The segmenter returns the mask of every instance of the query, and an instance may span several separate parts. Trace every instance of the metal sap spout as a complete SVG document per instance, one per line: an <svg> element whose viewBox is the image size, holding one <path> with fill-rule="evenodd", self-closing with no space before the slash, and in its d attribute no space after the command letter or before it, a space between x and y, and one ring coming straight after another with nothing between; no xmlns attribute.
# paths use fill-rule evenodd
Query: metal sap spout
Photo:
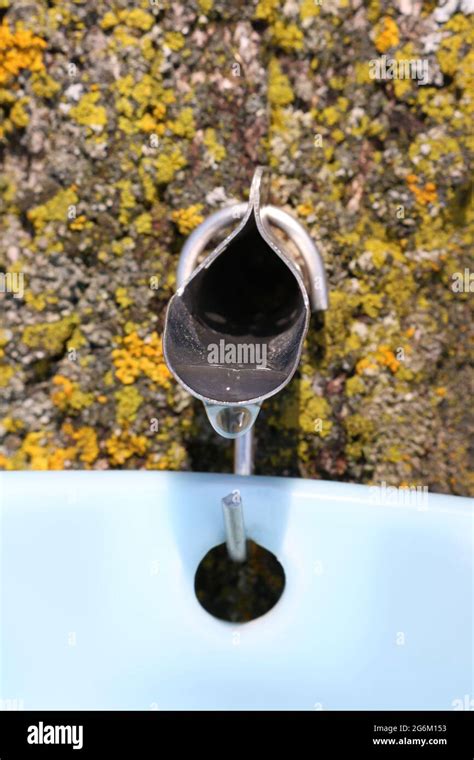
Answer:
<svg viewBox="0 0 474 760"><path fill-rule="evenodd" d="M218 212L219 227L209 218L191 235L186 255L183 249L178 272L178 289L169 304L166 316L163 345L166 362L173 375L188 392L203 401L211 425L224 438L239 438L251 430L263 401L283 389L291 379L297 367L308 326L312 304L314 309L327 309L327 288L321 257L305 230L285 212L262 204L269 179L264 170L258 167L253 178L248 205L235 207ZM280 241L273 236L269 221L286 230L299 246L301 255L307 266L303 269L283 252ZM237 227L194 269L199 254L222 224L236 219Z"/></svg>

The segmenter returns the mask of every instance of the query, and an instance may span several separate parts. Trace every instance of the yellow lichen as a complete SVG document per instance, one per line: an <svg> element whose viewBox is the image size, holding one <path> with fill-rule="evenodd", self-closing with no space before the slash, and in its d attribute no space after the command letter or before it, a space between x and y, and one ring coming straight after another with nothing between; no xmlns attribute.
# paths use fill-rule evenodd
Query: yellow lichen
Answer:
<svg viewBox="0 0 474 760"><path fill-rule="evenodd" d="M182 109L178 116L175 120L167 120L166 126L176 135L190 139L195 135L195 123L192 108L186 108Z"/></svg>
<svg viewBox="0 0 474 760"><path fill-rule="evenodd" d="M301 0L299 6L299 11L300 19L304 22L311 19L315 17L320 14L321 8L321 1L316 3L316 0Z"/></svg>
<svg viewBox="0 0 474 760"><path fill-rule="evenodd" d="M100 92L92 92L84 94L78 104L70 109L69 114L72 118L80 124L88 127L97 132L101 132L107 123L107 114L106 109L102 106L96 104L100 98Z"/></svg>
<svg viewBox="0 0 474 760"><path fill-rule="evenodd" d="M178 51L184 47L185 41L184 36L179 32L167 32L164 36L164 44L171 50L175 52Z"/></svg>
<svg viewBox="0 0 474 760"><path fill-rule="evenodd" d="M300 50L303 48L304 38L303 32L299 29L297 25L293 23L287 24L278 19L271 27L272 39L274 43L285 51Z"/></svg>
<svg viewBox="0 0 474 760"><path fill-rule="evenodd" d="M154 25L154 16L139 8L135 8L133 9L119 12L119 20L124 22L129 27L143 31L147 31Z"/></svg>
<svg viewBox="0 0 474 760"><path fill-rule="evenodd" d="M19 128L23 128L27 126L29 121L29 116L26 110L25 111L25 106L28 102L28 98L21 98L15 102L10 112L9 118L11 122L14 126Z"/></svg>
<svg viewBox="0 0 474 760"><path fill-rule="evenodd" d="M158 123L157 122L150 113L146 113L142 118L137 121L137 127L142 131L149 133L158 133L160 132ZM132 111L130 103L127 104L130 106L130 110Z"/></svg>
<svg viewBox="0 0 474 760"><path fill-rule="evenodd" d="M205 130L203 138L203 142L207 149L212 159L217 163L218 163L224 159L226 155L226 148L221 144L217 141L215 129L209 128Z"/></svg>
<svg viewBox="0 0 474 760"><path fill-rule="evenodd" d="M20 419L15 418L8 416L1 420L1 424L6 431L10 433L14 433L18 432L24 428L24 422Z"/></svg>
<svg viewBox="0 0 474 760"><path fill-rule="evenodd" d="M200 213L203 208L203 204L195 204L185 208L176 210L172 212L171 216L172 220L176 223L181 234L187 235L205 219Z"/></svg>
<svg viewBox="0 0 474 760"><path fill-rule="evenodd" d="M114 27L119 23L119 19L117 15L110 11L105 14L100 23L100 25L103 29L107 30Z"/></svg>
<svg viewBox="0 0 474 760"><path fill-rule="evenodd" d="M200 9L204 14L208 14L212 8L214 3L214 0L198 0L198 5Z"/></svg>
<svg viewBox="0 0 474 760"><path fill-rule="evenodd" d="M177 172L187 164L186 160L178 147L174 148L168 148L157 158L155 163L156 171L156 178L158 183L165 184L171 182Z"/></svg>
<svg viewBox="0 0 474 760"><path fill-rule="evenodd" d="M74 206L80 201L73 187L68 189L59 191L58 193L45 203L30 209L27 213L28 218L33 224L37 233L42 231L48 222L55 221L67 223L68 219L68 211L70 206Z"/></svg>
<svg viewBox="0 0 474 760"><path fill-rule="evenodd" d="M121 424L125 424L128 420L132 421L136 419L137 412L140 406L143 402L143 398L136 388L130 385L120 389L114 394L117 401L117 421Z"/></svg>
<svg viewBox="0 0 474 760"><path fill-rule="evenodd" d="M51 98L60 91L61 87L60 83L55 80L45 72L41 71L33 74L31 78L31 87L35 95L39 97L48 99Z"/></svg>
<svg viewBox="0 0 474 760"><path fill-rule="evenodd" d="M383 305L383 297L381 294L369 293L361 297L361 305L365 313L370 317L374 318L378 316L379 312Z"/></svg>
<svg viewBox="0 0 474 760"><path fill-rule="evenodd" d="M275 20L280 4L280 0L259 0L256 9L254 18L269 21Z"/></svg>
<svg viewBox="0 0 474 760"><path fill-rule="evenodd" d="M119 240L112 241L112 246L111 244L112 251L116 256L121 256L129 252L134 249L135 245L135 241L131 237L127 236Z"/></svg>
<svg viewBox="0 0 474 760"><path fill-rule="evenodd" d="M120 191L120 208L119 221L125 225L129 223L129 211L135 207L136 203L136 200L133 183L128 179L122 179L117 182L116 186Z"/></svg>
<svg viewBox="0 0 474 760"><path fill-rule="evenodd" d="M349 398L355 395L359 395L363 393L365 389L364 382L359 376L355 375L346 381L346 393Z"/></svg>
<svg viewBox="0 0 474 760"><path fill-rule="evenodd" d="M9 382L15 373L14 368L10 365L3 363L0 366L0 387L5 387Z"/></svg>
<svg viewBox="0 0 474 760"><path fill-rule="evenodd" d="M184 464L187 456L185 448L177 442L172 442L168 451L164 454L150 453L146 459L145 468L148 470L181 470Z"/></svg>
<svg viewBox="0 0 474 760"><path fill-rule="evenodd" d="M115 291L115 299L118 305L125 309L126 308L133 304L133 300L129 297L127 288L120 286Z"/></svg>
<svg viewBox="0 0 474 760"><path fill-rule="evenodd" d="M437 53L437 58L442 72L450 76L456 76L460 68L459 64L472 47L474 43L474 27L471 20L462 14L456 14L443 26L443 31L450 34L446 34L441 41L440 47Z"/></svg>
<svg viewBox="0 0 474 760"><path fill-rule="evenodd" d="M370 252L374 266L378 269L382 267L387 257L388 253L393 253L392 246L387 245L386 241L375 238L369 238L365 241L364 250Z"/></svg>
<svg viewBox="0 0 474 760"><path fill-rule="evenodd" d="M80 231L88 227L92 226L90 222L88 224L87 217L83 214L76 218L71 220L69 224L69 228L74 231Z"/></svg>
<svg viewBox="0 0 474 760"><path fill-rule="evenodd" d="M268 76L268 97L269 101L272 106L284 106L290 104L294 98L288 77L283 73L277 59L273 58L269 63Z"/></svg>
<svg viewBox="0 0 474 760"><path fill-rule="evenodd" d="M145 212L140 215L134 220L134 225L136 230L138 234L150 234L152 231L152 218L150 214Z"/></svg>
<svg viewBox="0 0 474 760"><path fill-rule="evenodd" d="M382 457L382 461L390 462L395 464L400 462L404 460L404 455L396 445L390 445Z"/></svg>

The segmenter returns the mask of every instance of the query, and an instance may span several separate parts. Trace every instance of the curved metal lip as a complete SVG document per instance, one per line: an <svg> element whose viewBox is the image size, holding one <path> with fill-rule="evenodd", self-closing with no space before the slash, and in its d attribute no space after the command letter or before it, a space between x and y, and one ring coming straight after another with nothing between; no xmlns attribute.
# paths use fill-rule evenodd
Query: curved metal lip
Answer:
<svg viewBox="0 0 474 760"><path fill-rule="evenodd" d="M254 173L250 190L248 207L240 223L194 271L187 281L181 286L171 298L167 308L163 336L163 353L168 368L179 384L191 395L207 404L223 406L236 407L248 404L259 404L281 391L292 379L298 366L302 352L302 348L308 329L310 317L310 303L304 282L296 266L281 250L263 222L261 216L261 185L266 171L265 167L257 167ZM174 299L181 297L185 288L194 277L201 271L208 268L225 250L229 244L245 227L253 212L258 232L276 255L280 257L288 267L294 276L302 294L305 312L305 321L303 329L303 334L299 342L298 351L287 378L276 388L266 394L239 401L229 401L213 399L197 392L192 389L178 376L171 363L166 349L169 311Z"/></svg>
<svg viewBox="0 0 474 760"><path fill-rule="evenodd" d="M329 306L327 279L321 252L298 219L285 210L266 203L261 210L261 218L264 226L270 223L270 234L273 234L272 226L276 226L289 236L302 258L304 271L308 281L305 285L308 293L312 311L326 311ZM231 222L235 224L243 218L248 208L248 203L233 203L214 212L209 216L189 235L182 248L178 263L176 274L177 291L186 284L192 275L197 265L197 261L202 252L217 233L228 227ZM301 269L297 263L297 267L301 274Z"/></svg>

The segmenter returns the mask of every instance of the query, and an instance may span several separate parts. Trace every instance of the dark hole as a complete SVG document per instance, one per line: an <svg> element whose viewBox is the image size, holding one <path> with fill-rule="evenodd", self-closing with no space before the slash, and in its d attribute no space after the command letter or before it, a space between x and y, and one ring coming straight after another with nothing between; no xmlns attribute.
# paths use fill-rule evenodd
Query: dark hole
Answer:
<svg viewBox="0 0 474 760"><path fill-rule="evenodd" d="M223 334L238 336L269 337L280 334L292 327L301 312L302 298L296 279L288 267L267 245L250 221L235 243L231 244L225 255L221 255L203 274L199 290L195 295L194 312L206 326Z"/></svg>
<svg viewBox="0 0 474 760"><path fill-rule="evenodd" d="M247 543L247 561L240 564L229 559L225 544L218 545L209 551L199 564L195 578L195 592L198 600L205 610L215 617L225 621L244 623L255 619L263 615L273 608L282 595L285 584L285 576L283 568L275 555L249 539Z"/></svg>

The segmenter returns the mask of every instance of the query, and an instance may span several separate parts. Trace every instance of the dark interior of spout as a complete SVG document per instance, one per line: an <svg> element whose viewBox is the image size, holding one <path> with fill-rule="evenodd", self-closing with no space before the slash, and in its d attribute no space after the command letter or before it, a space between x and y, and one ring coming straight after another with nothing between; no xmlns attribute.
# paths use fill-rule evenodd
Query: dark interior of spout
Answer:
<svg viewBox="0 0 474 760"><path fill-rule="evenodd" d="M301 309L301 293L294 275L285 263L267 245L253 224L247 226L241 238L213 263L203 275L199 286L194 289L194 308L201 322L208 328L241 338L249 336L265 339L282 333L294 324Z"/></svg>
<svg viewBox="0 0 474 760"><path fill-rule="evenodd" d="M306 322L306 307L299 284L290 268L271 248L259 234L253 214L244 228L210 266L202 270L191 279L181 295L172 299L167 316L166 351L169 364L178 376L193 392L221 403L246 401L271 394L293 374Z"/></svg>

